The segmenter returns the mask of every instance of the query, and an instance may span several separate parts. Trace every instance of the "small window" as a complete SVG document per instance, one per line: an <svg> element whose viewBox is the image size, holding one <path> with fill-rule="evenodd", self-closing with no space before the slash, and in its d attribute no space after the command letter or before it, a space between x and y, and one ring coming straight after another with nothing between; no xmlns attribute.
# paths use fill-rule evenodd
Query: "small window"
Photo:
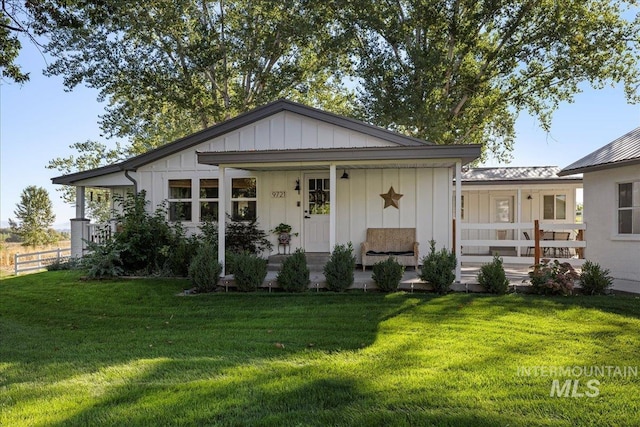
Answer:
<svg viewBox="0 0 640 427"><path fill-rule="evenodd" d="M618 234L640 234L640 181L636 182L618 184Z"/></svg>
<svg viewBox="0 0 640 427"><path fill-rule="evenodd" d="M192 217L192 198L191 179L180 179L178 180L169 180L169 196L168 200L169 206L169 221L191 221Z"/></svg>
<svg viewBox="0 0 640 427"><path fill-rule="evenodd" d="M257 219L257 191L256 178L232 178L232 185L231 197L232 209L232 218L235 220L253 220Z"/></svg>
<svg viewBox="0 0 640 427"><path fill-rule="evenodd" d="M562 194L563 195L557 194L559 195L543 195L543 219L548 220L566 220L566 195Z"/></svg>
<svg viewBox="0 0 640 427"><path fill-rule="evenodd" d="M219 187L217 179L200 179L200 222L209 221L218 221L218 216Z"/></svg>

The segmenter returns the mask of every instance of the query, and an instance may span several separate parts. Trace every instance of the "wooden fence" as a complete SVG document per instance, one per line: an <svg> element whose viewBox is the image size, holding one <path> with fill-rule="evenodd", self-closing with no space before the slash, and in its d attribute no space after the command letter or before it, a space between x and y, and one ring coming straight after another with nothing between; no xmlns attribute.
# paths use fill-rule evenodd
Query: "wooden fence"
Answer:
<svg viewBox="0 0 640 427"><path fill-rule="evenodd" d="M57 249L45 251L25 253L24 254L16 253L14 256L14 273L17 275L23 272L45 269L47 265L55 263L65 262L69 259L71 252L71 248L57 248Z"/></svg>

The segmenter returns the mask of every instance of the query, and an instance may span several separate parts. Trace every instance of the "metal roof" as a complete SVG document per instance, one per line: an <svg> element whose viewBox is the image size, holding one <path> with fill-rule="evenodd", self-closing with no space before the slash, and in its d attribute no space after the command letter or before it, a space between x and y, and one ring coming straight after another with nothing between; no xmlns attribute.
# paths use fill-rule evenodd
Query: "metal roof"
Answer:
<svg viewBox="0 0 640 427"><path fill-rule="evenodd" d="M530 167L494 167L472 168L462 172L462 183L471 185L490 184L506 184L525 183L542 182L549 183L555 181L582 181L582 175L575 175L563 177L558 176L560 168L556 166L532 166Z"/></svg>
<svg viewBox="0 0 640 427"><path fill-rule="evenodd" d="M564 168L558 175L563 176L576 173L589 172L627 165L640 164L640 126L588 155Z"/></svg>

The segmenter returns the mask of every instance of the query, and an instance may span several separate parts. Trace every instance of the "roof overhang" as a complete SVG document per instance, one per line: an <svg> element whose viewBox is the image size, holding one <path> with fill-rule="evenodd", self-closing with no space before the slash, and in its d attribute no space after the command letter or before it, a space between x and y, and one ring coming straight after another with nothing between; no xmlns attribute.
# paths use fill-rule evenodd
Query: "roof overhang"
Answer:
<svg viewBox="0 0 640 427"><path fill-rule="evenodd" d="M319 169L328 168L331 163L341 167L367 168L372 167L396 167L400 168L439 167L451 167L458 161L465 165L479 158L481 154L481 145L424 145L423 146L397 147L372 147L317 149L271 150L255 151L207 152L197 152L198 163L212 165L246 169L251 170L268 170L302 168L314 168Z"/></svg>
<svg viewBox="0 0 640 427"><path fill-rule="evenodd" d="M558 173L558 176L564 176L571 175L579 173L584 173L593 172L610 169L628 166L640 165L640 158L627 159L627 160L608 163L603 163L595 165L578 168L570 169L565 168Z"/></svg>

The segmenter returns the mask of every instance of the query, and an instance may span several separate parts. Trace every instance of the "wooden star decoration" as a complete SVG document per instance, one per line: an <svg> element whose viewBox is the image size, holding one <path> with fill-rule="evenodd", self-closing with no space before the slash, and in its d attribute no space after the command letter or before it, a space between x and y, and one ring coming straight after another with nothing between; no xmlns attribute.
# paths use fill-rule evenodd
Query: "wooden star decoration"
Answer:
<svg viewBox="0 0 640 427"><path fill-rule="evenodd" d="M399 208L398 202L401 197L403 197L403 194L396 193L392 185L387 193L380 194L380 195L384 200L384 206L383 210L390 206L392 206L396 208L396 209L400 209Z"/></svg>

